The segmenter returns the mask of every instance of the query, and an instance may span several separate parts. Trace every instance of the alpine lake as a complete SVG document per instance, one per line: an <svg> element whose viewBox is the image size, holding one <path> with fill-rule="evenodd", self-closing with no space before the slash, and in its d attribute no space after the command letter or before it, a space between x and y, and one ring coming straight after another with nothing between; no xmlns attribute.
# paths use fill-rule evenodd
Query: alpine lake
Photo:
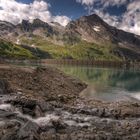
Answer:
<svg viewBox="0 0 140 140"><path fill-rule="evenodd" d="M91 99L91 98L104 101L110 102L128 100L138 100L136 101L140 100L140 72L139 70L131 69L110 68L106 68L91 66L71 65L67 65L61 64L62 65L52 64L45 64L39 63L34 65L30 64L23 64L21 63L17 65L23 67L23 66L27 67L32 65L33 66L41 66L45 67L48 65L52 67L55 67L59 69L65 73L81 80L86 83L88 84L87 88L80 93L80 96Z"/></svg>

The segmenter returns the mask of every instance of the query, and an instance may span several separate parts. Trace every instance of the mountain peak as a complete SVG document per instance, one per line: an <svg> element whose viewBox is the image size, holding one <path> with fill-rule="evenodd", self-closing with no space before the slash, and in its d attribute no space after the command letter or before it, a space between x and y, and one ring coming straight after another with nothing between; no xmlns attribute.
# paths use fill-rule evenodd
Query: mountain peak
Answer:
<svg viewBox="0 0 140 140"><path fill-rule="evenodd" d="M47 23L37 18L38 19L34 19L32 23L33 24L44 24L42 25L46 24L47 24Z"/></svg>
<svg viewBox="0 0 140 140"><path fill-rule="evenodd" d="M74 21L71 21L66 27L68 28L78 26L101 26L99 25L106 27L110 26L97 15L95 14L91 14L93 15L83 16L78 19Z"/></svg>
<svg viewBox="0 0 140 140"><path fill-rule="evenodd" d="M85 16L83 17L86 18L87 22L93 25L96 25L101 24L105 26L108 26L108 24L99 16L95 14L91 14L93 15Z"/></svg>
<svg viewBox="0 0 140 140"><path fill-rule="evenodd" d="M86 17L99 18L101 19L100 16L99 16L96 14L92 14L87 16Z"/></svg>

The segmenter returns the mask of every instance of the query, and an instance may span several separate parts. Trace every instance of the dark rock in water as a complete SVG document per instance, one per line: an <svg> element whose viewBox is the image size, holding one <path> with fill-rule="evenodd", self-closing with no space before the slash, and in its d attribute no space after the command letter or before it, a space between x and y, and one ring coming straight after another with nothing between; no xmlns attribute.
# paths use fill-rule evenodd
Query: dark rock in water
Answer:
<svg viewBox="0 0 140 140"><path fill-rule="evenodd" d="M17 132L12 131L14 132L8 132L6 135L2 136L1 140L17 140L16 133Z"/></svg>
<svg viewBox="0 0 140 140"><path fill-rule="evenodd" d="M51 104L48 103L42 100L39 100L41 101L37 101L39 102L37 103L41 111L45 112L50 111L54 111L54 109Z"/></svg>
<svg viewBox="0 0 140 140"><path fill-rule="evenodd" d="M50 110L52 111L51 105L50 107L47 103L43 102L39 102L35 100L31 99L29 99L26 97L16 97L18 98L14 98L10 100L6 101L6 103L10 103L11 104L17 108L24 114L34 117L42 117L44 116L46 111Z"/></svg>
<svg viewBox="0 0 140 140"><path fill-rule="evenodd" d="M3 79L0 79L0 94L7 94L8 92L8 90L9 86L7 81Z"/></svg>
<svg viewBox="0 0 140 140"><path fill-rule="evenodd" d="M22 113L25 114L27 114L31 116L35 116L35 112L32 110L28 108L24 107L22 109Z"/></svg>
<svg viewBox="0 0 140 140"><path fill-rule="evenodd" d="M5 119L10 118L8 119L13 118L16 116L16 113L4 111L5 110L0 110L0 118L1 118Z"/></svg>
<svg viewBox="0 0 140 140"><path fill-rule="evenodd" d="M63 123L62 120L53 120L52 123L55 129L58 130L65 129L66 128L66 124Z"/></svg>
<svg viewBox="0 0 140 140"><path fill-rule="evenodd" d="M29 121L19 130L19 132L17 134L18 138L22 140L23 139L29 140L27 139L32 140L39 140L39 127L36 123Z"/></svg>
<svg viewBox="0 0 140 140"><path fill-rule="evenodd" d="M2 122L4 123L0 125L0 133L1 131L0 136L0 140L17 140L17 131L18 131L20 127L20 123L19 122L15 120L16 121L12 120L14 121L10 120L7 120L3 119L6 120Z"/></svg>
<svg viewBox="0 0 140 140"><path fill-rule="evenodd" d="M40 106L37 105L35 109L35 116L37 117L41 117L45 115L44 112L43 113L40 107Z"/></svg>
<svg viewBox="0 0 140 140"><path fill-rule="evenodd" d="M36 100L32 100L27 98L22 97L21 99L20 97L15 99L14 99L10 101L9 101L12 105L16 106L20 105L19 106L25 107L30 109L34 109L36 105Z"/></svg>
<svg viewBox="0 0 140 140"><path fill-rule="evenodd" d="M26 98L22 98L18 97L20 98L15 98L11 100L7 101L7 103L9 103L18 108L20 108L21 112L24 114L31 115L29 116L35 117L39 117L44 116L44 113L41 108L39 104L38 106L38 102L35 100L30 99Z"/></svg>

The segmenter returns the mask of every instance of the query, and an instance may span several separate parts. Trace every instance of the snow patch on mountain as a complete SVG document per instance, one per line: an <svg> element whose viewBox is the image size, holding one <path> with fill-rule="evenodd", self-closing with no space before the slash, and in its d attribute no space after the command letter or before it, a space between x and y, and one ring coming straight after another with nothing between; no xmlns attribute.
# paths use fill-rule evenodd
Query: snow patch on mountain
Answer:
<svg viewBox="0 0 140 140"><path fill-rule="evenodd" d="M94 30L97 32L101 31L100 30L100 27L98 26L94 26L93 29Z"/></svg>

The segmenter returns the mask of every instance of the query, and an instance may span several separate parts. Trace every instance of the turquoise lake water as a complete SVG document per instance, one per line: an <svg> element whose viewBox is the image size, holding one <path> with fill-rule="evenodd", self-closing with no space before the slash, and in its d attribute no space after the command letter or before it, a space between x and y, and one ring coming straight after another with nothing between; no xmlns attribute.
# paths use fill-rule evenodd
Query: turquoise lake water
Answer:
<svg viewBox="0 0 140 140"><path fill-rule="evenodd" d="M88 84L88 88L83 91L82 91L80 95L83 97L88 98L92 98L107 101L111 101L130 100L140 100L140 71L130 70L124 70L109 68L96 68L92 67L76 66L75 66L62 65L58 67L67 74L71 75L80 79Z"/></svg>

